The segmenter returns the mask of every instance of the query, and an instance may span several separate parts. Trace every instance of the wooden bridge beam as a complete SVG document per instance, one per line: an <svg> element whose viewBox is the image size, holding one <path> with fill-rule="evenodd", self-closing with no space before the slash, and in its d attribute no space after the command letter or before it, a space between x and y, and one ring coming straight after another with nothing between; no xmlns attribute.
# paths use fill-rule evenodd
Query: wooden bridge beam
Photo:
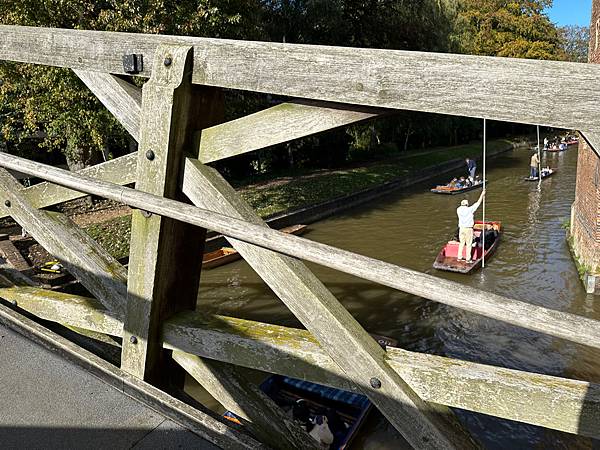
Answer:
<svg viewBox="0 0 600 450"><path fill-rule="evenodd" d="M95 72L75 69L75 73L117 119L135 140L139 142L141 104L142 98L141 89L125 80L122 79L108 73Z"/></svg>
<svg viewBox="0 0 600 450"><path fill-rule="evenodd" d="M600 439L600 385L587 382L503 368L387 347L386 360L425 401L436 403L593 438ZM165 348L263 371L302 379L350 391L358 391L358 387L348 379L337 365L308 331L223 316L206 316L198 312L181 312L164 323L162 335ZM47 320L115 336L122 336L122 323L96 300L32 287L15 287L0 277L0 298L17 303L18 307Z"/></svg>
<svg viewBox="0 0 600 450"><path fill-rule="evenodd" d="M204 242L206 230L168 218L135 210L132 215L132 223L128 285L127 310L125 315L121 364L125 371L139 378L159 384L167 382L163 377L168 375L168 362L159 340L160 324L173 313L183 310L194 310L196 305ZM184 155L184 148L191 142L190 117L197 104L204 103L197 98L193 99L190 78L192 59L192 48L188 46L166 46L159 46L154 57L155 70L152 77L143 87L141 140L138 158L136 189L166 198L178 198L180 170ZM178 291L177 297L169 296L172 291Z"/></svg>
<svg viewBox="0 0 600 450"><path fill-rule="evenodd" d="M600 129L595 117L600 96L600 67L590 64L418 52L226 40L191 37L58 29L0 25L0 59L125 75L121 56L132 53L145 55L144 70L137 75L148 77L157 67L150 58L161 43L194 46L194 68L191 81L196 84L368 106L411 110L490 119L596 132ZM556 97L570 100L556 109Z"/></svg>

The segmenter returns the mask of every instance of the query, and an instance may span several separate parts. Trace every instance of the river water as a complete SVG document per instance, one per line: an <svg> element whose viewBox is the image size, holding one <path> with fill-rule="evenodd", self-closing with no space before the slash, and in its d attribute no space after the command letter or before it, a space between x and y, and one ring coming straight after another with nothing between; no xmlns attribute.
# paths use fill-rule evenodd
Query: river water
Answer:
<svg viewBox="0 0 600 450"><path fill-rule="evenodd" d="M487 219L502 221L504 229L501 245L483 269L472 275L461 275L435 271L431 266L440 248L456 228L456 208L462 197L435 195L427 190L434 182L415 186L310 225L306 238L324 243L523 301L600 320L600 302L585 294L569 252L562 226L570 217L570 207L574 198L577 151L573 147L565 153L544 155L542 164L559 169L555 175L543 181L540 193L536 183L525 182L531 154L527 149L517 149L488 161ZM308 265L354 316L368 331L396 338L402 348L511 368L596 382L600 381L600 351L523 329L409 295L309 263ZM291 326L300 326L294 317L243 260L202 274L199 308L227 315ZM473 413L459 412L459 417L487 448L590 448L591 440ZM352 448L384 449L401 447L397 432L380 416L374 415ZM480 192L476 190L467 196L474 202Z"/></svg>

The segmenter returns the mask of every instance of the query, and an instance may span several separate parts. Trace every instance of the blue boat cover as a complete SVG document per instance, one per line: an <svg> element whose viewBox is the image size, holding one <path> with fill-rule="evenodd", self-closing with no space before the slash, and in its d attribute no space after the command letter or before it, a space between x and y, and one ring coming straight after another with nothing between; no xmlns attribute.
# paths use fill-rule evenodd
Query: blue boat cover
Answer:
<svg viewBox="0 0 600 450"><path fill-rule="evenodd" d="M344 403L358 408L361 410L365 408L370 404L370 400L364 395L352 393L350 392L313 383L293 378L283 377L282 382L290 386L319 395L323 398Z"/></svg>

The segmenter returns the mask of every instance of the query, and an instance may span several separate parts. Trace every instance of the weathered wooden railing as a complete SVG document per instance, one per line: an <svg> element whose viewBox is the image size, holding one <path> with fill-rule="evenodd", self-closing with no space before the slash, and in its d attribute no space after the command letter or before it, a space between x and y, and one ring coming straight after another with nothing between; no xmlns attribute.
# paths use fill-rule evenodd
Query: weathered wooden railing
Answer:
<svg viewBox="0 0 600 450"><path fill-rule="evenodd" d="M239 414L260 440L274 447L313 448L308 436L278 411L263 394L237 373L235 365L291 376L366 394L414 448L467 448L475 445L451 416L448 406L469 410L600 439L600 392L597 384L501 368L379 346L300 260L307 260L422 297L584 345L600 348L600 322L517 301L269 229L218 173L206 163L379 116L400 108L579 129L593 145L600 134L594 112L600 99L600 68L592 65L375 50L292 45L193 38L4 26L0 28L0 59L72 68L140 144L138 152L74 174L0 153L0 166L40 177L48 181L25 189L4 169L0 169L0 216L11 216L66 265L95 298L82 297L4 283L0 296L43 319L122 338L121 368L128 375L163 387L173 373L174 360L227 408ZM206 228L223 233L305 327L306 331L227 317L208 317L195 309ZM40 209L88 194L103 196L137 208L133 214L130 262L128 271L64 216ZM311 99L291 101L224 124L222 87ZM144 66L136 75L150 77L142 90L113 74L125 75L122 58L126 54L144 55ZM216 422L199 412L208 439L223 444L215 438ZM556 97L571 99L558 111L553 101ZM231 446L251 446L250 441L231 438ZM183 193L195 206L182 202ZM136 190L121 186L136 182Z"/></svg>

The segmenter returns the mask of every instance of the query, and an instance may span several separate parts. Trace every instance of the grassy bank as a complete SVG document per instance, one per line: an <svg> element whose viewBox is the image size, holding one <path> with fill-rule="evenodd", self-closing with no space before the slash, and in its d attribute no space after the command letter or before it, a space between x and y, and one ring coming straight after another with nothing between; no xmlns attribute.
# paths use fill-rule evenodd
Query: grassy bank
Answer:
<svg viewBox="0 0 600 450"><path fill-rule="evenodd" d="M431 149L425 152L375 162L359 167L329 171L322 171L293 178L289 177L271 180L259 185L242 186L237 189L241 195L262 217L315 204L375 186L401 177L413 175L428 167L455 159L477 156L481 154L481 142L452 147ZM90 225L84 229L115 257L120 258L128 256L131 224L131 216L124 216L98 224ZM505 149L511 145L507 139L488 142L488 152L493 153Z"/></svg>

